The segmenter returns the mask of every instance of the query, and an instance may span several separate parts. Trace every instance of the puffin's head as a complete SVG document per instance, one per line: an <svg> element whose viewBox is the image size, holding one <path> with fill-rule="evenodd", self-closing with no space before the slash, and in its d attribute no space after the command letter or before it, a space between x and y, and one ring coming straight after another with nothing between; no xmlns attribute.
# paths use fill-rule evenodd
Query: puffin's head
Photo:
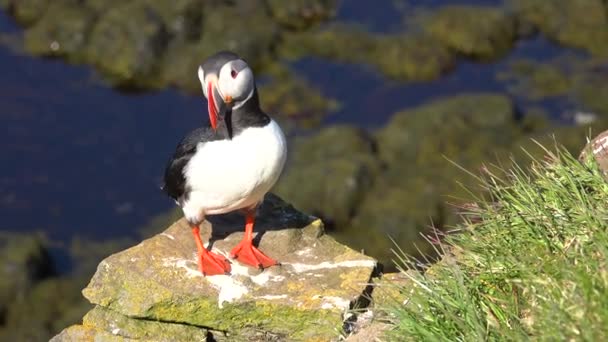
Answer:
<svg viewBox="0 0 608 342"><path fill-rule="evenodd" d="M223 51L212 55L199 66L198 74L203 90L203 92L208 101L208 110L211 124L213 129L216 129L218 118L223 121L225 112L229 109L238 108L254 95L255 87L253 73L247 63L234 53Z"/></svg>

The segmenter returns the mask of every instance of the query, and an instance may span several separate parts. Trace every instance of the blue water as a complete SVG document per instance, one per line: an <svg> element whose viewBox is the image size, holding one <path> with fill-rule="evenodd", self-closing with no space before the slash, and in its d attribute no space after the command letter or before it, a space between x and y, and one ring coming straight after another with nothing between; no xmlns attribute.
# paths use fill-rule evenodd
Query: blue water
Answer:
<svg viewBox="0 0 608 342"><path fill-rule="evenodd" d="M0 229L24 231L43 230L53 239L65 241L75 235L106 238L134 234L134 228L146 223L149 218L175 205L158 189L166 161L183 135L206 120L205 103L201 96L189 96L172 89L142 94L124 94L106 87L90 67L68 65L60 61L28 57L1 46L0 60L0 125L5 131L0 137L0 216L3 220ZM384 124L395 111L417 105L439 96L476 91L502 91L505 86L495 79L496 72L507 68L509 61L515 58L525 57L543 60L552 58L563 51L539 36L519 43L507 58L495 63L476 64L460 60L454 72L439 80L426 83L406 83L389 81L367 66L331 63L318 58L305 58L295 63L296 70L329 96L338 99L343 105L342 109L326 119L326 124L349 123L371 128ZM402 25L403 13L387 1L369 8L370 1L343 1L338 17L362 23L377 31L389 31ZM0 30L2 34L20 32L9 18L0 11ZM518 104L525 105L524 99L515 99ZM441 2L437 0L425 2L431 5Z"/></svg>

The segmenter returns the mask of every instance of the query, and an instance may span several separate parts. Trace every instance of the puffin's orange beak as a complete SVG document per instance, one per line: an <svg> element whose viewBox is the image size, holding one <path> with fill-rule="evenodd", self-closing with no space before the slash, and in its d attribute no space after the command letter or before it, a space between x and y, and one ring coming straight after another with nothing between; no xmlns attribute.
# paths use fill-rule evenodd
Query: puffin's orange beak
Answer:
<svg viewBox="0 0 608 342"><path fill-rule="evenodd" d="M211 125L214 131L218 128L217 127L218 114L216 104L215 105L214 92L213 83L209 82L207 86L208 102L208 112L210 120Z"/></svg>

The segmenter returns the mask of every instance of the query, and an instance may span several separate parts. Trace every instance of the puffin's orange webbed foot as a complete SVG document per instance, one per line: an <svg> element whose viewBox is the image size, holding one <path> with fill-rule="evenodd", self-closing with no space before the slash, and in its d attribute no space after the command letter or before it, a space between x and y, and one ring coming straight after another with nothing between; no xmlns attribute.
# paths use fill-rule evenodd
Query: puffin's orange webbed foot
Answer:
<svg viewBox="0 0 608 342"><path fill-rule="evenodd" d="M217 275L221 275L230 273L231 267L229 261L224 257L215 253L208 251L203 252L198 254L198 263L200 272L205 276Z"/></svg>
<svg viewBox="0 0 608 342"><path fill-rule="evenodd" d="M192 232L198 251L198 264L200 272L205 276L218 275L225 274L229 274L231 270L230 262L223 256L217 254L210 251L205 248L202 241L200 237L200 230L198 226L192 227Z"/></svg>
<svg viewBox="0 0 608 342"><path fill-rule="evenodd" d="M279 263L277 261L267 256L263 253L253 246L252 241L248 239L243 239L230 253L230 257L235 259L242 263L261 269L276 265Z"/></svg>

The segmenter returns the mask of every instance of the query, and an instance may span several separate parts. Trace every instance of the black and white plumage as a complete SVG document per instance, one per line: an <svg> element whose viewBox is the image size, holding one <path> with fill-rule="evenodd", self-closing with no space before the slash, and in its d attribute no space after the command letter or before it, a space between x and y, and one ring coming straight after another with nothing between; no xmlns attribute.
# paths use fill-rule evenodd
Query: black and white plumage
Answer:
<svg viewBox="0 0 608 342"><path fill-rule="evenodd" d="M198 247L198 225L204 220L206 215L221 214L243 209L247 212L247 226L245 240L250 238L255 212L254 210L277 180L283 168L286 157L286 143L284 135L277 123L261 110L257 91L251 70L247 64L234 53L222 52L208 58L201 66L198 73L205 95L208 99L211 126L198 128L187 135L179 144L165 171L163 190L180 205L188 221L196 232L195 237ZM251 256L244 255L242 261L260 267L266 267L275 262L252 247ZM199 248L199 263L202 273L217 274L222 270L215 270L213 264L209 267L205 267L205 256L209 251L203 251ZM240 249L235 248L231 254L238 259ZM250 243L244 242L245 247L249 248ZM223 272L229 271L229 267L224 267Z"/></svg>

